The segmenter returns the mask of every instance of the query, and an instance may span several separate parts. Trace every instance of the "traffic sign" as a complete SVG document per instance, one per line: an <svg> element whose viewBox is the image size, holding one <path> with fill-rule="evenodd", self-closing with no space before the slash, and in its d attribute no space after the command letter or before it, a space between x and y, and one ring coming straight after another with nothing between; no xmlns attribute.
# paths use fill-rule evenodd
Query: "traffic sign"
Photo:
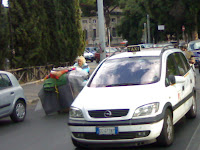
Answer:
<svg viewBox="0 0 200 150"><path fill-rule="evenodd" d="M185 31L185 26L183 24L182 28L182 31Z"/></svg>

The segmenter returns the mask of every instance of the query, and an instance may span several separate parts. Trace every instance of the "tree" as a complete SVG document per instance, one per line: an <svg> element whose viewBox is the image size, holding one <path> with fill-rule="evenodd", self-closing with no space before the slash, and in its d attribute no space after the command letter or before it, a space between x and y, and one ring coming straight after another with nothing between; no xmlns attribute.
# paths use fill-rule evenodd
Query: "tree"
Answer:
<svg viewBox="0 0 200 150"><path fill-rule="evenodd" d="M85 46L84 40L84 36L80 22L80 12L79 1L77 0L72 0L74 1L68 0L58 0L56 5L57 9L57 20L56 24L57 32L57 37L56 42L58 43L58 47L57 49L59 52L59 58L61 62L65 62L67 61L71 63L72 63L77 56L82 54L84 50L84 44Z"/></svg>
<svg viewBox="0 0 200 150"><path fill-rule="evenodd" d="M81 28L80 21L80 9L78 0L34 0L30 1L22 0L9 0L10 32L10 37L11 49L15 49L15 55L13 59L16 65L11 67L22 67L39 65L43 65L48 63L52 63L57 65L61 62L68 62L72 63L76 57L82 53L84 49L84 42L83 32Z"/></svg>
<svg viewBox="0 0 200 150"><path fill-rule="evenodd" d="M8 34L8 29L7 14L7 8L4 8L2 4L2 0L0 0L0 59L1 57L0 62L0 69L3 70L5 69L5 63L8 52L8 42L7 40L8 36L7 32Z"/></svg>
<svg viewBox="0 0 200 150"><path fill-rule="evenodd" d="M15 50L15 55L14 60L16 65L11 67L20 67L33 66L37 65L44 64L43 60L41 45L41 30L38 30L38 26L40 23L40 19L39 15L40 11L40 7L38 1L36 0L29 1L23 0L10 0L9 3L9 9L10 21L12 37L10 38L12 39L11 44L11 48Z"/></svg>
<svg viewBox="0 0 200 150"><path fill-rule="evenodd" d="M141 26L136 27L138 23L139 24L142 25L142 23L146 22L145 20L146 14L149 14L151 19L151 32L156 41L166 40L166 36L167 34L176 35L177 39L178 40L182 38L182 32L181 28L184 24L187 30L188 29L186 32L191 35L192 32L193 34L193 38L194 40L194 35L197 35L197 31L198 27L197 27L199 11L200 9L199 4L197 0L190 2L192 1L186 0L176 0L178 1L170 0L143 0L137 1L139 0L135 0L129 1L131 0L124 1L126 0L121 0L120 3L124 12L125 12L124 18L126 18L122 20L122 25L123 25L127 24L127 20L129 23L133 21L127 19L130 18L131 20L131 18L136 20L135 25L133 24L129 25L127 30L132 31L135 33L139 33L138 32L142 33L142 28L139 27ZM161 34L161 32L157 30L157 25L165 25L165 29ZM120 33L124 36L129 33L121 31ZM140 15L141 18L139 20L135 19ZM126 40L130 40L132 39L128 39ZM132 29L135 28L135 30ZM142 11L142 16L141 14ZM130 38L132 37L127 37Z"/></svg>

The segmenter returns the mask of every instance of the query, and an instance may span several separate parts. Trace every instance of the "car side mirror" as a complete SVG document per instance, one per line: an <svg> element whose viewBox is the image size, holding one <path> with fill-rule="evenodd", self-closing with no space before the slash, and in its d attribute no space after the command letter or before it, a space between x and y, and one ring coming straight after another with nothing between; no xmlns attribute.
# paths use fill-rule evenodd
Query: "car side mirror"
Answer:
<svg viewBox="0 0 200 150"><path fill-rule="evenodd" d="M175 82L178 83L184 83L186 81L185 77L181 76L175 76Z"/></svg>
<svg viewBox="0 0 200 150"><path fill-rule="evenodd" d="M175 84L176 83L175 76L173 75L169 75L169 79L168 77L170 84Z"/></svg>

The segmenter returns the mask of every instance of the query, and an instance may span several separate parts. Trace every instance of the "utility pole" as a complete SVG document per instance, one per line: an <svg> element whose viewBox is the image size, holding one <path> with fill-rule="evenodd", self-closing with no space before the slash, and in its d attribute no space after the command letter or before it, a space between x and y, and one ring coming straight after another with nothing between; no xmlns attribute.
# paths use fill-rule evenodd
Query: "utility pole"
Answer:
<svg viewBox="0 0 200 150"><path fill-rule="evenodd" d="M106 54L105 49L106 45L105 47L105 22L104 15L103 4L103 0L97 0L98 10L98 17L99 33L99 46L101 50L102 53L100 53L100 61L101 61L106 58Z"/></svg>
<svg viewBox="0 0 200 150"><path fill-rule="evenodd" d="M151 43L150 34L150 21L148 13L147 15L147 23L148 35L148 43Z"/></svg>
<svg viewBox="0 0 200 150"><path fill-rule="evenodd" d="M145 22L144 24L144 39L145 45L147 42L147 26Z"/></svg>

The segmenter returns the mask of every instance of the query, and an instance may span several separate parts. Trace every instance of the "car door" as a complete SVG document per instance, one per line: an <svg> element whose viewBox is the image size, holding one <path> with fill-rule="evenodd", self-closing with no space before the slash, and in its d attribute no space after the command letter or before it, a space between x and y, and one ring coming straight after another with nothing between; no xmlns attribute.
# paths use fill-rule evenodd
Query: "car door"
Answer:
<svg viewBox="0 0 200 150"><path fill-rule="evenodd" d="M9 112L10 112L11 108L12 108L12 104L14 100L14 88L12 86L11 80L9 78L6 74L0 74L0 116L4 115Z"/></svg>
<svg viewBox="0 0 200 150"><path fill-rule="evenodd" d="M182 75L185 79L185 81L182 86L182 99L186 98L192 91L191 84L191 82L190 77L191 79L190 73L189 71L191 67L190 67L186 58L183 53L178 52L174 54L175 60L179 70L180 74L181 77Z"/></svg>
<svg viewBox="0 0 200 150"><path fill-rule="evenodd" d="M176 53L173 53L169 55L167 59L166 74L166 83L167 91L170 95L171 94L169 99L172 105L174 111L173 112L173 122L177 122L183 115L183 114L179 112L183 112L184 108L184 105L181 105L182 103L183 98L185 94L184 93L184 88L185 84L184 82L172 84L171 82L170 84L170 76L184 76L185 72L182 65L181 64L176 62L178 59L180 62L179 58L179 54L178 57Z"/></svg>

